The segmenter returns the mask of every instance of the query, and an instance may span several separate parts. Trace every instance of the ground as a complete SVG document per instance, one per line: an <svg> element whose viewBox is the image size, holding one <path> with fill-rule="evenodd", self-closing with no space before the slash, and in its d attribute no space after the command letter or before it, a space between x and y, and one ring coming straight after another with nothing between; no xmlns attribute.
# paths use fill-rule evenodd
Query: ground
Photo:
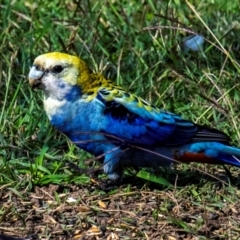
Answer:
<svg viewBox="0 0 240 240"><path fill-rule="evenodd" d="M24 237L24 239L93 239L165 239L169 240L180 239L184 240L207 239L239 239L240 230L239 226L240 216L240 201L232 202L230 194L234 194L239 197L240 191L230 192L234 190L220 181L215 180L198 173L193 173L191 177L184 180L197 187L179 186L177 182L174 188L157 189L157 185L140 181L134 177L127 178L123 184L108 191L100 190L99 182L92 180L90 184L84 186L78 185L50 185L41 187L35 186L32 192L22 190L20 196L6 186L1 187L1 199L0 203L5 214L1 216L2 223L0 229L0 233L11 236ZM184 177L183 172L177 177ZM216 200L211 199L213 194ZM175 194L181 190L181 194ZM224 176L220 174L218 177ZM229 195L229 199L225 197Z"/></svg>

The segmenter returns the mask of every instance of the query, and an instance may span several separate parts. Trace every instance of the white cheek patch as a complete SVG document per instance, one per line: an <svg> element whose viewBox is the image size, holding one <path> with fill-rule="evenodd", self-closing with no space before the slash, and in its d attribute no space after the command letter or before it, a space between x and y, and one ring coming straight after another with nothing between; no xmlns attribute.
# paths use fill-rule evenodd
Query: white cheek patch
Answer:
<svg viewBox="0 0 240 240"><path fill-rule="evenodd" d="M43 84L45 85L46 89L46 91L52 92L51 91L56 88L56 83L57 79L52 75L48 75L44 77L43 80Z"/></svg>
<svg viewBox="0 0 240 240"><path fill-rule="evenodd" d="M56 78L55 76L51 75L50 76L46 76L43 81L43 82L45 86L45 90L51 98L60 100L64 100L65 96L71 91L72 87L72 85L70 85L64 81L60 78Z"/></svg>

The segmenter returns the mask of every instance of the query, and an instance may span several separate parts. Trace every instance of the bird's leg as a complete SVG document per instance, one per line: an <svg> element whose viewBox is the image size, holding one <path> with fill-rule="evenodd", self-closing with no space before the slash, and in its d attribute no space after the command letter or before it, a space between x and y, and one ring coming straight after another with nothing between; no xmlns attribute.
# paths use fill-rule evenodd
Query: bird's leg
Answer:
<svg viewBox="0 0 240 240"><path fill-rule="evenodd" d="M121 178L122 174L122 169L119 162L119 154L115 152L109 153L105 155L104 164L103 169L105 174L106 173L108 175L109 179L113 180L117 180L117 179Z"/></svg>
<svg viewBox="0 0 240 240"><path fill-rule="evenodd" d="M103 173L103 170L100 168L95 169L91 168L89 170L89 168L87 169L78 167L76 164L69 161L67 161L67 165L75 172L80 174L84 174L89 175L92 179L96 179L97 181L97 175Z"/></svg>

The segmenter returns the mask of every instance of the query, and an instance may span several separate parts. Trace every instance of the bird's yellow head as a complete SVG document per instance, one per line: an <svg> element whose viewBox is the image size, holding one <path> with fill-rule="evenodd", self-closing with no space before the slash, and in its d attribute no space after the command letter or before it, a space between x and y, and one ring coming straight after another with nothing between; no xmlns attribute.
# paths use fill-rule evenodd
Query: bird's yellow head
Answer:
<svg viewBox="0 0 240 240"><path fill-rule="evenodd" d="M88 80L89 70L86 64L80 59L78 57L63 53L57 52L50 52L52 53L47 53L39 56L35 59L32 67L29 74L29 82L32 87L49 90L48 89L52 85L57 83L56 81L60 79L64 80L65 83L72 85L83 84L83 82Z"/></svg>
<svg viewBox="0 0 240 240"><path fill-rule="evenodd" d="M30 71L29 76L29 82L32 87L37 87L42 88L47 87L41 84L44 84L44 80L47 76L57 78L63 78L65 82L66 82L72 85L81 84L81 79L82 81L86 81L89 75L89 70L86 64L82 60L75 56L70 55L65 53L55 52L50 52L52 53L47 53L39 56L34 60L33 65ZM80 82L78 83L79 79Z"/></svg>
<svg viewBox="0 0 240 240"><path fill-rule="evenodd" d="M111 81L106 79L100 74L91 73L91 72L86 63L79 58L68 54L57 52L51 52L39 56L35 59L32 67L29 74L29 81L30 85L34 88L38 88L44 90L47 96L51 95L51 97L59 99L63 99L67 95L71 94L72 89L80 88L81 94L91 95L92 97L96 96L98 88L102 86L107 86L111 85Z"/></svg>

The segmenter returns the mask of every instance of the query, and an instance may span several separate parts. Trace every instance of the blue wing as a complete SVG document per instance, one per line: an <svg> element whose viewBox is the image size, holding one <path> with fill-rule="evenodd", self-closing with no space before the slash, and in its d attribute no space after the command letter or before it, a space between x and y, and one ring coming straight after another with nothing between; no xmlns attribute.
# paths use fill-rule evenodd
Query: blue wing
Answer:
<svg viewBox="0 0 240 240"><path fill-rule="evenodd" d="M133 144L142 145L177 145L183 144L189 142L196 134L198 130L197 125L178 116L161 110L151 105L145 101L120 89L114 89L114 94L108 89L105 88L98 91L97 98L105 106L104 115L107 116L107 123L104 130L102 129L103 133L111 134L123 140Z"/></svg>

